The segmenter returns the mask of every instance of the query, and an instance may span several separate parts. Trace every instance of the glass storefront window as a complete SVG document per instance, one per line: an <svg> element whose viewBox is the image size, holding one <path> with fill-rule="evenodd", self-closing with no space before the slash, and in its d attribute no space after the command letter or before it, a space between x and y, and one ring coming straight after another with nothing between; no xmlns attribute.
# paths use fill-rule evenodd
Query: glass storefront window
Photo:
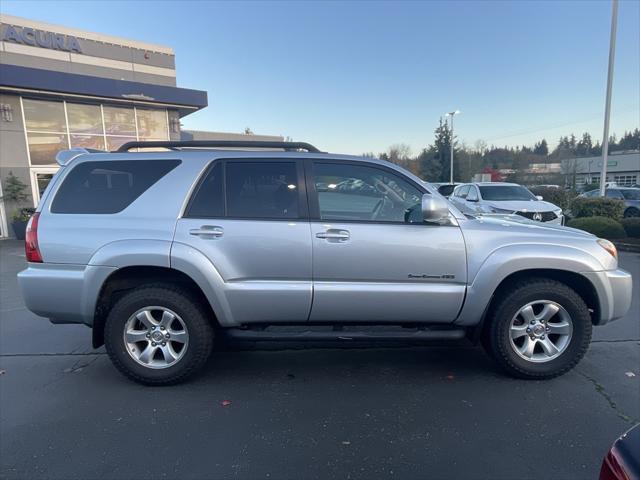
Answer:
<svg viewBox="0 0 640 480"><path fill-rule="evenodd" d="M47 165L56 164L55 155L61 150L68 149L69 147L67 134L63 133L59 134L55 133L44 133L28 132L27 134L31 163L33 165Z"/></svg>
<svg viewBox="0 0 640 480"><path fill-rule="evenodd" d="M95 135L73 134L73 132L70 136L71 147L77 147L97 149L104 150L105 146L104 135Z"/></svg>
<svg viewBox="0 0 640 480"><path fill-rule="evenodd" d="M66 133L66 123L63 102L56 102L37 100L24 99L23 102L25 121L27 130L33 130Z"/></svg>
<svg viewBox="0 0 640 480"><path fill-rule="evenodd" d="M138 125L138 131L140 139L163 138L167 138L168 127L167 124L167 115L165 110L158 110L136 109L136 113Z"/></svg>
<svg viewBox="0 0 640 480"><path fill-rule="evenodd" d="M83 133L88 134L103 135L103 126L101 109L99 105L92 105L67 103L67 114L69 125L69 131L72 133Z"/></svg>
<svg viewBox="0 0 640 480"><path fill-rule="evenodd" d="M107 136L107 151L113 151L115 150L125 143L132 141L136 141L136 136L128 137L121 137Z"/></svg>
<svg viewBox="0 0 640 480"><path fill-rule="evenodd" d="M103 108L104 113L105 131L107 135L136 136L135 114L133 108L105 106Z"/></svg>

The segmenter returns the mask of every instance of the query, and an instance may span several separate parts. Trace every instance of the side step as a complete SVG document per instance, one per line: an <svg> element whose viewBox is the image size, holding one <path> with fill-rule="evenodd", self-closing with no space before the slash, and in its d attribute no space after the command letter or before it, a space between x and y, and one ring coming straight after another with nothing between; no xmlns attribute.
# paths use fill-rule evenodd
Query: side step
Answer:
<svg viewBox="0 0 640 480"><path fill-rule="evenodd" d="M466 336L466 331L462 329L401 329L409 331L373 331L357 330L353 331L337 329L320 331L321 330L275 331L264 329L253 329L229 328L224 330L224 336L233 340L256 341L376 341L417 341L440 340L460 340Z"/></svg>

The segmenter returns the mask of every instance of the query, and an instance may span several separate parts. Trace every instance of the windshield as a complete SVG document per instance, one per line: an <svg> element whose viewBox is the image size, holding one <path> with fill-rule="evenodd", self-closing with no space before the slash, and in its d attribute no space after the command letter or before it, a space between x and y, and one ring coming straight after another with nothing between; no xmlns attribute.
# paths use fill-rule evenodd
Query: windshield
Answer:
<svg viewBox="0 0 640 480"><path fill-rule="evenodd" d="M619 191L623 194L623 197L627 200L640 200L640 189L624 189Z"/></svg>
<svg viewBox="0 0 640 480"><path fill-rule="evenodd" d="M521 186L513 185L497 185L493 186L479 186L482 198L485 200L496 201L507 201L522 200L526 201L531 200L536 200L536 197L527 189Z"/></svg>

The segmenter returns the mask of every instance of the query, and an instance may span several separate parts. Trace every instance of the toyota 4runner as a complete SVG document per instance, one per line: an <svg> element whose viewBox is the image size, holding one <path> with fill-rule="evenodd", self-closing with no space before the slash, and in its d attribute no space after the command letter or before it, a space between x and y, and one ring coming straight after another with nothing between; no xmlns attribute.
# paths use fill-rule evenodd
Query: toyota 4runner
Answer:
<svg viewBox="0 0 640 480"><path fill-rule="evenodd" d="M534 222L524 218L466 216L416 176L391 163L368 158L323 153L305 142L132 142L111 153L80 150L61 151L56 158L61 167L49 185L27 228L26 242L27 268L17 276L28 309L54 323L84 323L93 329L93 347L104 345L115 366L130 379L147 384L173 384L186 379L206 363L216 335L248 340L397 341L411 342L469 338L482 342L488 352L511 376L539 379L561 375L576 365L588 349L593 325L602 325L626 314L631 302L631 275L618 268L616 246L579 230Z"/></svg>

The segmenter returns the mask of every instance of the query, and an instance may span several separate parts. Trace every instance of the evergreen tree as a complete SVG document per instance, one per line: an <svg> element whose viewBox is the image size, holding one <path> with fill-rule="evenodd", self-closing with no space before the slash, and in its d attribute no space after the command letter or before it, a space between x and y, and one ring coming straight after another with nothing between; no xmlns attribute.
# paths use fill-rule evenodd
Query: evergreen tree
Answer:
<svg viewBox="0 0 640 480"><path fill-rule="evenodd" d="M541 141L536 143L533 150L533 153L537 155L542 155L546 156L549 154L548 145L546 139L543 138Z"/></svg>

